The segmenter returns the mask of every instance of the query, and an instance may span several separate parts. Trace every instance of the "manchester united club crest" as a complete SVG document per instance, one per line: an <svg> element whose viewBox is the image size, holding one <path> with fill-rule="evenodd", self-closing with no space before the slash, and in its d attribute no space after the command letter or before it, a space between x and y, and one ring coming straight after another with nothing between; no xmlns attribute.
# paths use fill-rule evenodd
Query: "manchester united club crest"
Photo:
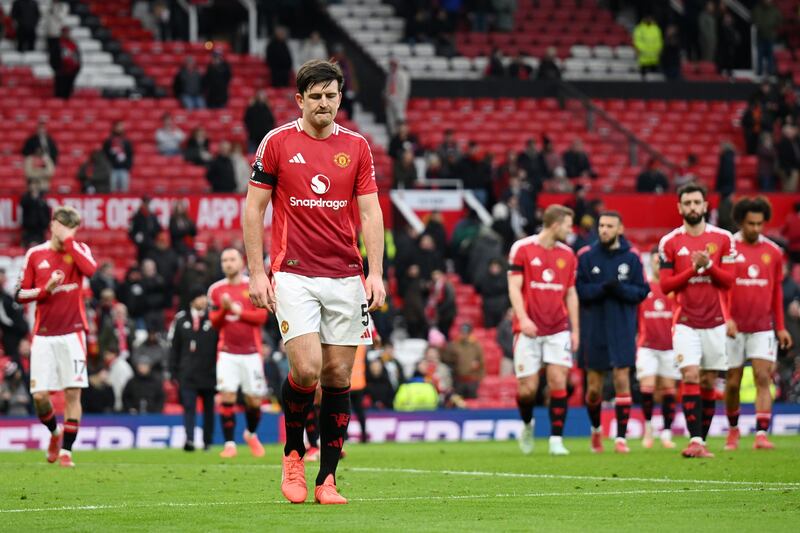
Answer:
<svg viewBox="0 0 800 533"><path fill-rule="evenodd" d="M74 261L73 257L71 255L67 254L65 256L64 254L63 261L67 264L72 264Z"/></svg>
<svg viewBox="0 0 800 533"><path fill-rule="evenodd" d="M566 265L566 261L562 258L558 258L556 261L556 266L560 269L564 269Z"/></svg>
<svg viewBox="0 0 800 533"><path fill-rule="evenodd" d="M343 152L339 152L334 157L334 161L339 167L344 168L348 167L351 162L351 158L349 154Z"/></svg>
<svg viewBox="0 0 800 533"><path fill-rule="evenodd" d="M249 290L246 289L242 291L242 295L245 299L249 299Z"/></svg>
<svg viewBox="0 0 800 533"><path fill-rule="evenodd" d="M770 264L771 260L771 256L769 254L765 253L763 255L762 253L761 259L764 264Z"/></svg>
<svg viewBox="0 0 800 533"><path fill-rule="evenodd" d="M706 250L708 254L712 255L718 250L718 246L715 243L711 242L706 245Z"/></svg>
<svg viewBox="0 0 800 533"><path fill-rule="evenodd" d="M281 322L280 328L282 333L285 334L287 333L289 329L289 325L287 321L286 322L285 320Z"/></svg>

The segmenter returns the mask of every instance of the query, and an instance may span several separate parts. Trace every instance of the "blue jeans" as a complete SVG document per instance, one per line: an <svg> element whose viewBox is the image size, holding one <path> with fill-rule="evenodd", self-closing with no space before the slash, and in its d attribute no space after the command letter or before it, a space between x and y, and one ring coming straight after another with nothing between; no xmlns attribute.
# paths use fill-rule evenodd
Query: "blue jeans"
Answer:
<svg viewBox="0 0 800 533"><path fill-rule="evenodd" d="M129 189L129 170L125 169L112 169L111 174L111 192L127 192Z"/></svg>
<svg viewBox="0 0 800 533"><path fill-rule="evenodd" d="M773 49L774 41L759 38L757 41L757 73L760 77L764 72L764 64L766 61L766 74L771 75L775 73L775 63Z"/></svg>
<svg viewBox="0 0 800 533"><path fill-rule="evenodd" d="M180 99L184 108L189 110L196 109L202 109L206 107L206 103L202 95L194 96L189 95L183 94L185 95L181 95Z"/></svg>

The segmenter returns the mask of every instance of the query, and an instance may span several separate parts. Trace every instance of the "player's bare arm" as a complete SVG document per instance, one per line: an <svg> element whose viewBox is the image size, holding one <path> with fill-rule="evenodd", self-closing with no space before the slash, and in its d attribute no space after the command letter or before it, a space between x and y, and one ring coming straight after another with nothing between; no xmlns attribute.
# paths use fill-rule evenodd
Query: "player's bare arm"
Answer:
<svg viewBox="0 0 800 533"><path fill-rule="evenodd" d="M509 297L515 314L519 322L521 332L529 337L536 337L538 333L537 326L529 317L525 308L522 292L523 281L524 276L520 275L509 275L508 279Z"/></svg>
<svg viewBox="0 0 800 533"><path fill-rule="evenodd" d="M579 348L580 338L579 302L579 301L576 289L574 286L568 289L565 299L571 327L571 335L572 351L577 352Z"/></svg>
<svg viewBox="0 0 800 533"><path fill-rule="evenodd" d="M274 292L265 272L263 256L264 216L272 195L272 189L266 189L250 186L247 193L245 207L243 232L249 272L249 292L251 301L256 307L269 309L274 312L275 308L275 301Z"/></svg>
<svg viewBox="0 0 800 533"><path fill-rule="evenodd" d="M365 286L367 300L370 305L369 311L373 311L384 304L386 294L382 276L382 265L384 249L384 230L382 213L378 199L377 193L366 194L357 197L360 216L361 225L365 243L369 268L369 273L366 279Z"/></svg>

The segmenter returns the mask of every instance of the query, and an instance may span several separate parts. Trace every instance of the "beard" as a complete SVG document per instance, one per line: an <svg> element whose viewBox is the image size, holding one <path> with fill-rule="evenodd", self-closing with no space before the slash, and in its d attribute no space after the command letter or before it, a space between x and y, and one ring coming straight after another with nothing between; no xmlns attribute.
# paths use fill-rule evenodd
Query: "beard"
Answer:
<svg viewBox="0 0 800 533"><path fill-rule="evenodd" d="M685 222L692 226L698 225L704 219L704 215L692 213L682 215Z"/></svg>
<svg viewBox="0 0 800 533"><path fill-rule="evenodd" d="M604 240L601 238L599 239L600 243L604 248L609 249L613 247L617 242L617 237L615 237L608 240Z"/></svg>

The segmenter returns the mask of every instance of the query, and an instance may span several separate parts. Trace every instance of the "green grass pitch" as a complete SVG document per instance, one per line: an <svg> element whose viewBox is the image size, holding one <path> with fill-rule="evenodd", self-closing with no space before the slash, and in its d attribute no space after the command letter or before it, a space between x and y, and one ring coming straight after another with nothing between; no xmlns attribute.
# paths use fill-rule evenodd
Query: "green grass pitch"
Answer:
<svg viewBox="0 0 800 533"><path fill-rule="evenodd" d="M713 439L709 446L718 456L709 460L681 459L677 450L642 449L636 441L629 456L618 456L609 451L599 457L588 452L588 439L566 439L570 457L548 457L546 441L538 440L534 454L522 457L515 442L482 442L346 445L349 455L340 464L338 479L339 490L351 500L348 506L322 506L312 503L316 463L307 465L307 479L312 485L306 505L285 504L280 493L280 448L269 445L265 459L254 459L243 446L237 459L222 461L216 451L188 453L178 450L75 452L76 469L68 470L46 463L42 452L0 454L0 530L10 532L41 531L456 531L797 531L800 514L800 437L776 437L777 451L752 451L752 439L744 438L739 452L721 452L723 440Z"/></svg>

